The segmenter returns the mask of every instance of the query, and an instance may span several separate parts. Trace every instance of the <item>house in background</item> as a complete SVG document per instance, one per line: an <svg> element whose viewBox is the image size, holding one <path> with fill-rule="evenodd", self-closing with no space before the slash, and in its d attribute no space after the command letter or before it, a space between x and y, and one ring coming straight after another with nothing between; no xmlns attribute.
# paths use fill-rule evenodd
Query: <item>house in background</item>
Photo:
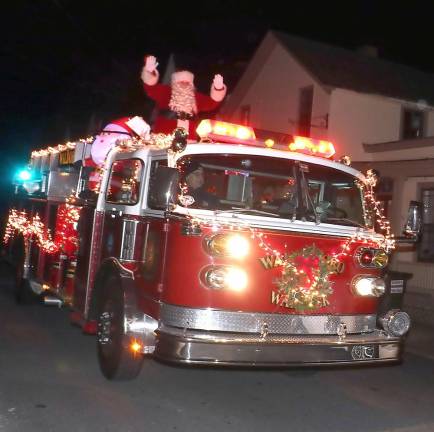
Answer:
<svg viewBox="0 0 434 432"><path fill-rule="evenodd" d="M337 156L350 155L355 167L364 171L368 168L376 168L382 177L378 192L395 233L399 234L405 221L410 200L422 201L424 230L421 242L412 251L395 253L393 269L413 273L408 288L408 308L417 319L434 322L434 76L402 65L380 59L375 47L366 47L353 51L303 39L271 30L263 40L236 86L219 114L229 121L251 125L259 129L284 134L308 136L333 141L337 150Z"/></svg>

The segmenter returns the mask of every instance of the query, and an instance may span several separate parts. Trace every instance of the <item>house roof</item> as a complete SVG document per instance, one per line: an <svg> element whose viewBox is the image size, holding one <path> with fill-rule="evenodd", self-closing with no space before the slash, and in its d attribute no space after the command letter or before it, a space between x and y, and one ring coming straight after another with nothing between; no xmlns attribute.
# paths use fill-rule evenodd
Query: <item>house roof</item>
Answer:
<svg viewBox="0 0 434 432"><path fill-rule="evenodd" d="M434 106L434 75L420 71L410 67L342 48L321 43L275 31L271 32L293 56L305 66L312 75L318 79L320 83L327 86L352 90L363 93L376 94L408 101L417 102L425 101L429 105Z"/></svg>

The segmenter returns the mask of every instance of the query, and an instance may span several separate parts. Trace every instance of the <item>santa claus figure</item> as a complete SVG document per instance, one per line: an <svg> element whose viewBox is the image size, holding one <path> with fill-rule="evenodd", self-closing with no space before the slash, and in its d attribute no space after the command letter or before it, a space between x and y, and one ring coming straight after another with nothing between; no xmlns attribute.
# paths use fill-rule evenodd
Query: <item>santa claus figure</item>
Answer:
<svg viewBox="0 0 434 432"><path fill-rule="evenodd" d="M108 153L116 144L117 140L127 139L133 137L148 139L150 138L150 127L139 115L134 117L126 117L115 120L105 126L102 132L97 135L91 147L91 156L94 166L101 166L104 162ZM88 160L86 166L91 166Z"/></svg>
<svg viewBox="0 0 434 432"><path fill-rule="evenodd" d="M210 96L197 92L194 86L194 76L191 72L184 70L173 73L171 77L171 85L158 84L159 74L157 68L158 64L154 56L146 56L144 65L141 76L145 90L148 96L155 101L156 105L160 112L153 126L153 131L167 134L172 133L176 127L182 127L188 131L190 137L194 137L197 124L194 120L196 116L199 112L212 111L216 109L224 99L227 89L223 81L223 77L219 74L215 75L211 87ZM162 115L165 111L170 110L174 115L171 117Z"/></svg>

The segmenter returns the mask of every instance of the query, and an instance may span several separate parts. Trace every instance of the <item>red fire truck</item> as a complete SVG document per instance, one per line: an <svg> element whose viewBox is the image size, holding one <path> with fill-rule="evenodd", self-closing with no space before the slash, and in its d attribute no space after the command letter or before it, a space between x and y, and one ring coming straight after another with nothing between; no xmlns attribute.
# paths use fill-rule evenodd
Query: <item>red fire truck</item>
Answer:
<svg viewBox="0 0 434 432"><path fill-rule="evenodd" d="M108 379L127 379L137 376L146 355L168 362L205 365L269 366L378 364L399 361L411 319L400 308L404 281L388 279L385 269L388 261L388 239L374 230L375 210L370 209L369 180L346 163L333 160L333 144L296 136L290 146L257 141L251 129L215 121L205 121L198 127L199 141L186 143L176 138L170 147L154 142L123 141L109 153L99 174L101 179L98 193L89 191L89 173L81 163L89 156L91 142L81 141L33 152L27 174L16 183L16 198L5 234L6 249L16 268L16 297L23 303L38 295L45 303L68 308L72 322L81 326L83 332L97 334L99 365Z"/></svg>

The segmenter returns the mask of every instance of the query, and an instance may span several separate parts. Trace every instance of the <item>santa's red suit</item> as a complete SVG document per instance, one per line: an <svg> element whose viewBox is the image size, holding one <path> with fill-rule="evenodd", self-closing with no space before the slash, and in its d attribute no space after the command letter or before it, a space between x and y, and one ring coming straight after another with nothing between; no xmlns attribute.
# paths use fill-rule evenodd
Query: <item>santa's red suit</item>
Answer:
<svg viewBox="0 0 434 432"><path fill-rule="evenodd" d="M171 85L158 84L159 74L156 68L155 57L149 56L153 59L153 63L150 67L146 56L145 59L145 65L142 71L141 77L144 84L144 89L148 96L155 101L156 106L159 110L159 114L152 128L154 132L170 134L177 127L183 127L187 129L190 137L194 137L197 124L196 116L200 112L214 111L220 104L223 100L226 94L226 87L223 83L223 78L218 74L219 81L216 81L216 76L210 90L210 96L204 94L195 90L193 82L194 76L190 71L181 71L173 73L171 79ZM219 82L220 88L215 87L215 82ZM171 117L169 111L171 111Z"/></svg>

